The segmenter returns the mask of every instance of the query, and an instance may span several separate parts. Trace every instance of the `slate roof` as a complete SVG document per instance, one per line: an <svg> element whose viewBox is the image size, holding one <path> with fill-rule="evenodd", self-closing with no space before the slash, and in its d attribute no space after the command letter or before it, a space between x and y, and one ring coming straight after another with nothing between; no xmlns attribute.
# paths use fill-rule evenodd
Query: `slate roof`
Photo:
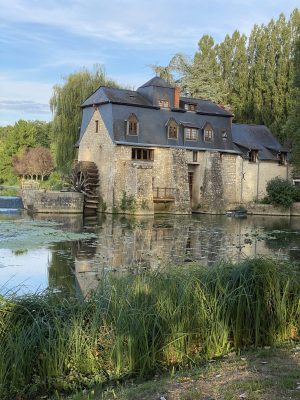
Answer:
<svg viewBox="0 0 300 400"><path fill-rule="evenodd" d="M156 76L157 77L154 77L141 86L140 86L141 88L150 86L163 87L167 88L171 88L175 87L173 86L165 80L161 78Z"/></svg>
<svg viewBox="0 0 300 400"><path fill-rule="evenodd" d="M285 151L266 126L260 125L231 124L232 113L209 100L199 99L188 97L180 97L179 108L164 109L152 104L158 104L158 99L165 95L173 97L172 86L162 78L154 77L143 85L137 91L100 86L82 105L83 113L80 135L77 145L78 145L94 113L94 107L97 107L113 142L117 144L123 144L143 146L153 146L170 147L227 152L241 154L246 157L250 149L258 150L258 157L262 160L277 160L278 152ZM139 120L139 132L138 136L126 134L126 121L133 112ZM171 119L175 120L178 125L178 139L168 139L166 123ZM192 141L185 138L184 127L198 128L198 139ZM203 129L206 123L210 124L214 131L214 138L212 142L206 142L204 138ZM184 103L196 104L196 112L184 110ZM225 129L227 133L227 140L223 139L222 133Z"/></svg>
<svg viewBox="0 0 300 400"><path fill-rule="evenodd" d="M197 105L196 112L200 114L210 114L226 116L233 116L232 113L213 102L208 100L192 98L188 97L180 97L180 100L182 103L195 104Z"/></svg>
<svg viewBox="0 0 300 400"><path fill-rule="evenodd" d="M153 105L147 98L137 91L135 91L124 89L119 89L101 86L90 96L82 103L81 107L85 107L108 103L131 105L148 108L159 109L159 107ZM199 114L212 115L232 116L231 113L220 106L208 100L191 98L189 97L180 97L180 103L181 107L178 109L173 109L174 111L187 112L184 108L184 103L189 103L196 104L197 108L196 110ZM140 88L151 86L170 88L174 88L170 84L161 78L155 77L140 87Z"/></svg>
<svg viewBox="0 0 300 400"><path fill-rule="evenodd" d="M243 153L245 155L250 150L258 150L258 158L261 160L277 160L277 154L282 151L285 151L278 141L267 127L263 125L243 124L232 124L232 140Z"/></svg>
<svg viewBox="0 0 300 400"><path fill-rule="evenodd" d="M84 107L91 106L97 104L113 103L118 104L125 104L146 107L157 108L152 105L146 98L136 91L129 90L125 89L119 89L107 87L100 87L89 97L85 101L80 107Z"/></svg>

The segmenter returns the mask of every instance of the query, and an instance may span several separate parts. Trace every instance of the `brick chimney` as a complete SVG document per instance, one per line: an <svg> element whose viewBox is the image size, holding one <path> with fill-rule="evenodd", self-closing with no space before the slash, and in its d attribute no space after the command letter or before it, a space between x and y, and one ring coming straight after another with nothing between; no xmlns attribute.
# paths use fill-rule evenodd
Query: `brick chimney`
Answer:
<svg viewBox="0 0 300 400"><path fill-rule="evenodd" d="M180 88L177 86L175 86L174 91L174 108L179 108L180 104Z"/></svg>

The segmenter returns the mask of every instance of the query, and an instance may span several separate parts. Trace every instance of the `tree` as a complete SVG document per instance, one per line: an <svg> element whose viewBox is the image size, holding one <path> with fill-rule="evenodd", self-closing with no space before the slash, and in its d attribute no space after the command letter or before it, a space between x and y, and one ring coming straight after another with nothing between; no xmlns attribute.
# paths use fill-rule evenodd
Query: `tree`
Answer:
<svg viewBox="0 0 300 400"><path fill-rule="evenodd" d="M212 37L208 35L204 35L200 40L198 44L199 50L194 57L193 64L189 67L188 73L183 80L183 84L191 96L211 100L217 103L222 103L227 101L225 86L221 76L221 72L220 67L217 61L217 56L216 49L214 45L214 41Z"/></svg>
<svg viewBox="0 0 300 400"><path fill-rule="evenodd" d="M49 146L51 139L51 125L52 124L40 121L30 121L20 120L13 125L6 126L0 128L0 176L2 182L6 182L15 183L16 178L13 169L13 158L16 156L22 156L26 149L39 146Z"/></svg>
<svg viewBox="0 0 300 400"><path fill-rule="evenodd" d="M52 171L53 171L54 167L52 156L49 150L49 149L40 146L32 149L28 152L28 156L30 159L33 166L34 174L34 175L39 176L41 176L41 178L43 181L45 176L49 176Z"/></svg>
<svg viewBox="0 0 300 400"><path fill-rule="evenodd" d="M79 132L81 121L81 111L80 106L84 100L96 90L100 86L118 87L114 81L107 79L104 71L100 66L96 66L93 72L83 69L72 74L64 78L64 84L54 86L53 91L53 95L50 101L50 106L54 115L53 122L53 137L55 144L55 152L57 168L61 173L69 173L73 161L75 157L75 150L74 146L79 136Z"/></svg>
<svg viewBox="0 0 300 400"><path fill-rule="evenodd" d="M288 137L291 139L292 149L292 161L295 172L298 174L300 173L300 30L299 28L298 39L295 44L294 69L294 84L292 92L292 98L293 100L291 109L285 128L286 137Z"/></svg>
<svg viewBox="0 0 300 400"><path fill-rule="evenodd" d="M49 176L52 171L53 171L54 167L52 156L49 149L41 146L34 148L25 150L22 155L16 156L13 157L13 163L14 173L18 176L25 177L29 175L33 180L34 175L38 179L39 175L43 181L45 176Z"/></svg>

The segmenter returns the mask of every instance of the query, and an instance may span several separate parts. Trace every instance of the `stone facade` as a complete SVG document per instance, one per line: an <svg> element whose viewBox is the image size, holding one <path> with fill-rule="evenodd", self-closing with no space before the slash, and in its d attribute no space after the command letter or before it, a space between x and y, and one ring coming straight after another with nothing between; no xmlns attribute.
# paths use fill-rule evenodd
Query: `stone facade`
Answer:
<svg viewBox="0 0 300 400"><path fill-rule="evenodd" d="M266 126L260 125L234 124L232 113L217 104L207 100L179 96L179 89L174 87L160 77L154 77L135 91L100 87L82 104L83 112L79 139L76 145L79 147L78 161L91 161L97 165L99 173L99 210L114 213L152 214L156 212L186 214L194 212L222 213L228 209L260 199L265 196L267 181L278 176L287 179L289 175L287 160L287 150L282 147Z"/></svg>
<svg viewBox="0 0 300 400"><path fill-rule="evenodd" d="M223 213L226 209L234 207L240 204L246 204L254 200L263 198L266 193L266 185L267 181L277 176L288 178L288 166L278 165L278 162L262 161L251 163L240 155L213 151L201 151L179 148L150 147L155 152L153 161L132 160L132 146L126 145L114 144L101 117L99 112L96 108L80 143L78 157L79 161L94 161L98 168L100 181L99 192L100 203L99 211L122 213L149 214L156 212L186 214L193 212L202 212ZM161 190L166 190L166 197L171 197L167 201L156 199L157 193L161 194ZM95 132L95 120L98 120L98 133Z"/></svg>
<svg viewBox="0 0 300 400"><path fill-rule="evenodd" d="M22 189L22 197L24 208L30 211L38 213L78 213L83 214L83 208L84 198L83 194L75 192L63 192L42 190Z"/></svg>

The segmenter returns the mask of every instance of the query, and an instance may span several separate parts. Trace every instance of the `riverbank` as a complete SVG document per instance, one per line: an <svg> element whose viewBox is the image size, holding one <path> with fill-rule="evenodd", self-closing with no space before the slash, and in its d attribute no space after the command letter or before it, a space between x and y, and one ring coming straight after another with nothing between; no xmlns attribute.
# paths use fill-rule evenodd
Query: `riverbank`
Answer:
<svg viewBox="0 0 300 400"><path fill-rule="evenodd" d="M290 344L284 346L271 348L267 347L255 350L242 351L238 354L232 353L224 357L214 359L199 366L162 375L156 375L153 379L143 382L131 381L110 385L105 388L97 387L92 390L81 392L68 398L68 400L152 400L160 399L173 400L232 400L236 399L259 400L298 400L300 391L300 347Z"/></svg>
<svg viewBox="0 0 300 400"><path fill-rule="evenodd" d="M253 259L237 264L223 264L207 268L197 265L179 268L171 268L161 271L104 279L100 281L98 291L86 299L66 298L57 293L19 297L1 297L0 354L0 396L4 399L21 398L26 400L56 393L63 394L120 379L124 380L135 376L146 377L191 365L198 365L206 361L243 348L267 346L298 339L300 335L300 264L264 259Z"/></svg>

